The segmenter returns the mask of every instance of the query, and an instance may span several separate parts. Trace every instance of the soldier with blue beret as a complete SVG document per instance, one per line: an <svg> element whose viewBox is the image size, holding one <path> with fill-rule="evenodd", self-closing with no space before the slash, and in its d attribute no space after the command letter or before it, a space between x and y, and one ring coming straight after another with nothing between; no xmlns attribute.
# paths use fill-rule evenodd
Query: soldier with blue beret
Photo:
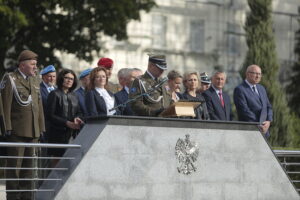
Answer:
<svg viewBox="0 0 300 200"><path fill-rule="evenodd" d="M54 66L52 65L50 65L46 67L42 70L41 69L40 75L44 75L51 72L56 72L56 70Z"/></svg>
<svg viewBox="0 0 300 200"><path fill-rule="evenodd" d="M80 108L84 116L87 116L87 110L85 100L86 87L87 87L90 81L90 79L89 75L92 70L93 69L89 68L84 70L80 73L79 78L81 83L81 87L78 88L75 92L79 100L79 102Z"/></svg>
<svg viewBox="0 0 300 200"><path fill-rule="evenodd" d="M42 75L42 81L40 84L40 89L43 105L43 106L45 113L47 113L46 109L47 101L48 96L50 92L54 90L56 87L55 88L56 80L56 70L54 66L52 65L50 65L41 70L40 75ZM46 124L46 128L47 130L47 126Z"/></svg>

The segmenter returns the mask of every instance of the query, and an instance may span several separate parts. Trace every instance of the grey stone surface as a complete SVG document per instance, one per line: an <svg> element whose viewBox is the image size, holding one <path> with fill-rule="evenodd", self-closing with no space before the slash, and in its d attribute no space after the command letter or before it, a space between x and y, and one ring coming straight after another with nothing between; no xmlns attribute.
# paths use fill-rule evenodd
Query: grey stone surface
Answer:
<svg viewBox="0 0 300 200"><path fill-rule="evenodd" d="M186 127L178 128L155 126L155 123L150 123L144 126L114 125L106 125L99 136L87 152L54 199L61 200L86 200L96 199L123 200L147 199L164 200L168 199L181 200L194 200L217 199L224 200L247 199L252 200L273 199L286 199L291 200L300 198L273 153L260 133L256 130L233 130L190 128ZM199 156L196 162L197 171L189 175L179 174L177 170L179 164L175 155L175 145L179 138L184 139L186 134L190 134L191 140L197 142L200 150ZM89 134L87 131L81 134Z"/></svg>

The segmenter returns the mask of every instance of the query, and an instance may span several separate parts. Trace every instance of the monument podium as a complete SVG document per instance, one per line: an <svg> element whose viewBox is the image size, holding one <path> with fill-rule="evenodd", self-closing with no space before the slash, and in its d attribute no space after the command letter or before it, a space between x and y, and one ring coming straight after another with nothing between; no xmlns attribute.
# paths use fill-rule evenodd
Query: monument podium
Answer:
<svg viewBox="0 0 300 200"><path fill-rule="evenodd" d="M267 143L257 128L257 123L252 123L209 121L200 121L189 119L134 117L121 117L115 116L103 118L90 118L74 142L82 146L81 150L71 149L67 150L64 156L76 158L72 160L62 160L58 163L57 168L68 168L68 171L60 170L52 171L48 178L54 180L58 178L62 181L45 181L41 187L41 192L37 192L37 199L76 200L105 199L114 200L136 199L147 200L198 200L205 199L236 200L247 199L256 200L265 199L280 200L285 199L294 200L299 199L299 195ZM53 192L44 192L50 188Z"/></svg>

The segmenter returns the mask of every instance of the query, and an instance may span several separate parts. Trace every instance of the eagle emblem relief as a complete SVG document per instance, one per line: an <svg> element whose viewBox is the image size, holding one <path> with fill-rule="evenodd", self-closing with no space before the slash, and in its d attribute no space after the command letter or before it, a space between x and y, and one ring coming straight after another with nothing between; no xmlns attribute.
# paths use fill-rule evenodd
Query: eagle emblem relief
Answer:
<svg viewBox="0 0 300 200"><path fill-rule="evenodd" d="M190 135L187 134L185 139L178 138L175 148L175 154L177 158L180 165L177 169L179 173L182 173L186 175L193 173L191 172L196 172L197 168L195 165L195 163L199 154L199 149L197 143L193 142L190 141Z"/></svg>

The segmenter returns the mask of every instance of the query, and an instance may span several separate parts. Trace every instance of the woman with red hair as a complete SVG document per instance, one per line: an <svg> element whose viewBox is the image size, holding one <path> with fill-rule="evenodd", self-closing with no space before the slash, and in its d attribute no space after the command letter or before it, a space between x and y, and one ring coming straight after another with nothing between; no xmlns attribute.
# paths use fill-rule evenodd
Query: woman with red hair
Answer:
<svg viewBox="0 0 300 200"><path fill-rule="evenodd" d="M86 98L86 102L87 112L88 116L97 116L110 115L114 115L116 114L116 110L109 111L115 106L115 102L114 95L110 91L106 90L106 87L108 80L107 72L105 68L101 67L96 67L98 68L93 69L90 74L90 82L88 86L88 90L85 97Z"/></svg>

